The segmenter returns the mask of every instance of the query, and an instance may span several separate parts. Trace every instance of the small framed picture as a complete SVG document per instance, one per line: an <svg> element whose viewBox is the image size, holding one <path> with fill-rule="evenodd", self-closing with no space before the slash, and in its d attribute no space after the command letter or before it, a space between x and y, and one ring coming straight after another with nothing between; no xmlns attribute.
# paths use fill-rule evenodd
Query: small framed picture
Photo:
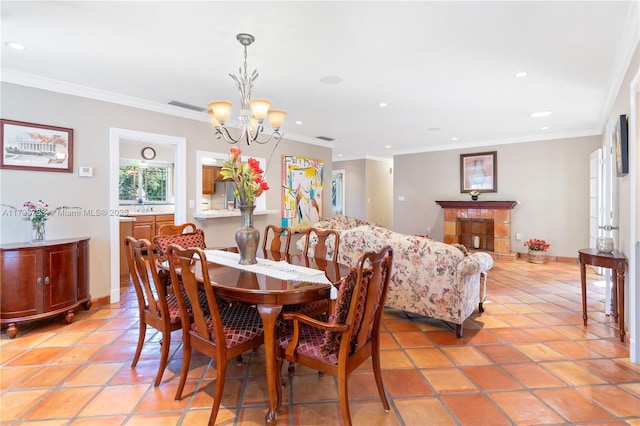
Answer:
<svg viewBox="0 0 640 426"><path fill-rule="evenodd" d="M491 192L497 192L497 151L468 154L460 154L460 187L461 193L467 193L471 191L477 191L482 193Z"/></svg>
<svg viewBox="0 0 640 426"><path fill-rule="evenodd" d="M0 158L0 168L32 171L73 172L73 129L10 120L0 119L1 128L2 154Z"/></svg>

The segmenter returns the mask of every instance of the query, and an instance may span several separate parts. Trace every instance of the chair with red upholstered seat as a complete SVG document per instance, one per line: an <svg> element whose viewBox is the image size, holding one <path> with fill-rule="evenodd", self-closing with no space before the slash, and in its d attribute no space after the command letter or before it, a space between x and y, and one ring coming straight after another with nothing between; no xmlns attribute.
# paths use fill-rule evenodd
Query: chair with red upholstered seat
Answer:
<svg viewBox="0 0 640 426"><path fill-rule="evenodd" d="M284 312L282 318L293 322L293 327L283 332L279 339L280 355L276 364L280 372L284 358L292 363L305 365L321 372L337 376L339 401L344 424L351 425L349 408L347 383L349 374L371 357L374 376L380 398L386 412L390 409L382 380L380 361L379 329L390 278L393 253L391 246L385 246L378 252L367 252L362 255L356 266L344 279L332 314L324 321L312 318L299 312ZM279 388L277 401L281 401L281 388Z"/></svg>
<svg viewBox="0 0 640 426"><path fill-rule="evenodd" d="M182 224L177 224L179 225L171 224L165 224L160 226L157 233L159 235L175 235L194 232L199 228L193 223L186 223Z"/></svg>
<svg viewBox="0 0 640 426"><path fill-rule="evenodd" d="M161 348L161 357L154 383L154 387L159 385L168 360L171 339L170 335L172 331L178 330L182 327L181 316L175 294L167 294L165 283L159 278L156 266L156 258L154 254L154 245L145 239L137 240L132 237L125 237L125 243L126 255L132 280L138 301L140 326L137 347L131 367L135 368L140 357L146 334L147 325L156 329L162 333Z"/></svg>
<svg viewBox="0 0 640 426"><path fill-rule="evenodd" d="M284 227L279 227L270 224L265 227L262 248L264 251L268 250L286 253L289 252L291 237L291 232L290 228ZM271 234L271 242L267 245L269 238Z"/></svg>
<svg viewBox="0 0 640 426"><path fill-rule="evenodd" d="M214 399L208 425L214 425L223 393L228 359L235 358L247 351L256 349L264 343L264 328L258 312L253 306L241 303L231 305L220 312L217 305L208 271L206 256L203 250L198 248L185 249L172 243L167 250L171 279L181 312L184 313L190 303L194 322L189 323L183 315L183 360L180 379L175 398L177 402L181 399L189 370L192 348L216 361L217 373ZM206 294L206 299L202 302L198 296L201 286ZM180 292L180 280L185 293ZM178 281L178 271L181 277ZM197 282L200 277L201 283Z"/></svg>
<svg viewBox="0 0 640 426"><path fill-rule="evenodd" d="M305 244L303 254L305 257L312 256L316 258L325 258L336 262L338 258L338 252L340 236L338 231L331 229L319 229L311 227L303 231L306 235ZM313 254L311 254L310 248L313 248Z"/></svg>

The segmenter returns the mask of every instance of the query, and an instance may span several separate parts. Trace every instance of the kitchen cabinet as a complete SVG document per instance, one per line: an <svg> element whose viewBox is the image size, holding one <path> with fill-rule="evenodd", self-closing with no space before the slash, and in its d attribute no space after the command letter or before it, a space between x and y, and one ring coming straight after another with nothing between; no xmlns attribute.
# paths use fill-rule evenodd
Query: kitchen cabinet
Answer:
<svg viewBox="0 0 640 426"><path fill-rule="evenodd" d="M91 305L89 290L89 238L46 241L42 244L18 243L0 245L0 270L2 278L0 285L0 324L8 324L7 335L13 339L18 333L18 323L65 314L65 320L69 325L74 319L74 309L81 305L88 311Z"/></svg>
<svg viewBox="0 0 640 426"><path fill-rule="evenodd" d="M157 235L161 226L167 224L174 225L174 215L172 214L166 214L164 215L156 215L155 218L155 231L154 235Z"/></svg>
<svg viewBox="0 0 640 426"><path fill-rule="evenodd" d="M133 222L133 237L136 239L145 239L152 241L154 236L158 234L158 231L161 225L168 224L174 224L174 214L158 214L156 215L138 215L130 216L135 218L135 222Z"/></svg>
<svg viewBox="0 0 640 426"><path fill-rule="evenodd" d="M133 225L135 218L125 217L120 219L120 233L119 237L120 245L120 277L121 281L128 281L129 277L129 268L124 245L124 241L127 236L133 236Z"/></svg>
<svg viewBox="0 0 640 426"><path fill-rule="evenodd" d="M136 219L133 225L133 237L136 239L146 239L152 242L152 239L155 234L155 215L136 215L135 218Z"/></svg>
<svg viewBox="0 0 640 426"><path fill-rule="evenodd" d="M215 194L215 182L220 182L224 181L224 180L221 174L221 167L216 166L212 166L202 165L202 194L208 195Z"/></svg>

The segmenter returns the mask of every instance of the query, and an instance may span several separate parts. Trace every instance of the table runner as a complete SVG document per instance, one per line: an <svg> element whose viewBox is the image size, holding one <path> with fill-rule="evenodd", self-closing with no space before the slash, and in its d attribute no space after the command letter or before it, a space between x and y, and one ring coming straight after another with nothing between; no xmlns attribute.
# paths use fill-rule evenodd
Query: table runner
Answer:
<svg viewBox="0 0 640 426"><path fill-rule="evenodd" d="M240 257L238 253L221 250L207 249L205 252L208 261L218 264L268 276L279 279L290 281L308 282L322 284L327 284L331 286L330 298L334 300L337 298L337 290L326 276L324 271L297 265L293 265L285 261L277 261L269 259L257 258L257 264L249 265L243 265L239 264Z"/></svg>

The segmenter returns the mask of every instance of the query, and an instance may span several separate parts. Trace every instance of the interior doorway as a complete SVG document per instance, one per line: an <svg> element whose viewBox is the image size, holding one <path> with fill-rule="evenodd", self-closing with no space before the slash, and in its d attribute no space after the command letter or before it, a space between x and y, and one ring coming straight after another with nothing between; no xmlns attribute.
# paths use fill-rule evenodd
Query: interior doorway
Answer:
<svg viewBox="0 0 640 426"><path fill-rule="evenodd" d="M115 128L110 128L109 199L110 208L113 212L119 209L119 192L120 142L138 143L141 149L147 144L155 144L173 147L175 164L174 171L175 186L174 207L174 223L186 223L186 142L186 138ZM118 216L110 216L110 304L120 301L120 272L119 268L120 258L120 222Z"/></svg>
<svg viewBox="0 0 640 426"><path fill-rule="evenodd" d="M332 170L332 184L331 188L332 206L332 214L345 214L345 170Z"/></svg>

